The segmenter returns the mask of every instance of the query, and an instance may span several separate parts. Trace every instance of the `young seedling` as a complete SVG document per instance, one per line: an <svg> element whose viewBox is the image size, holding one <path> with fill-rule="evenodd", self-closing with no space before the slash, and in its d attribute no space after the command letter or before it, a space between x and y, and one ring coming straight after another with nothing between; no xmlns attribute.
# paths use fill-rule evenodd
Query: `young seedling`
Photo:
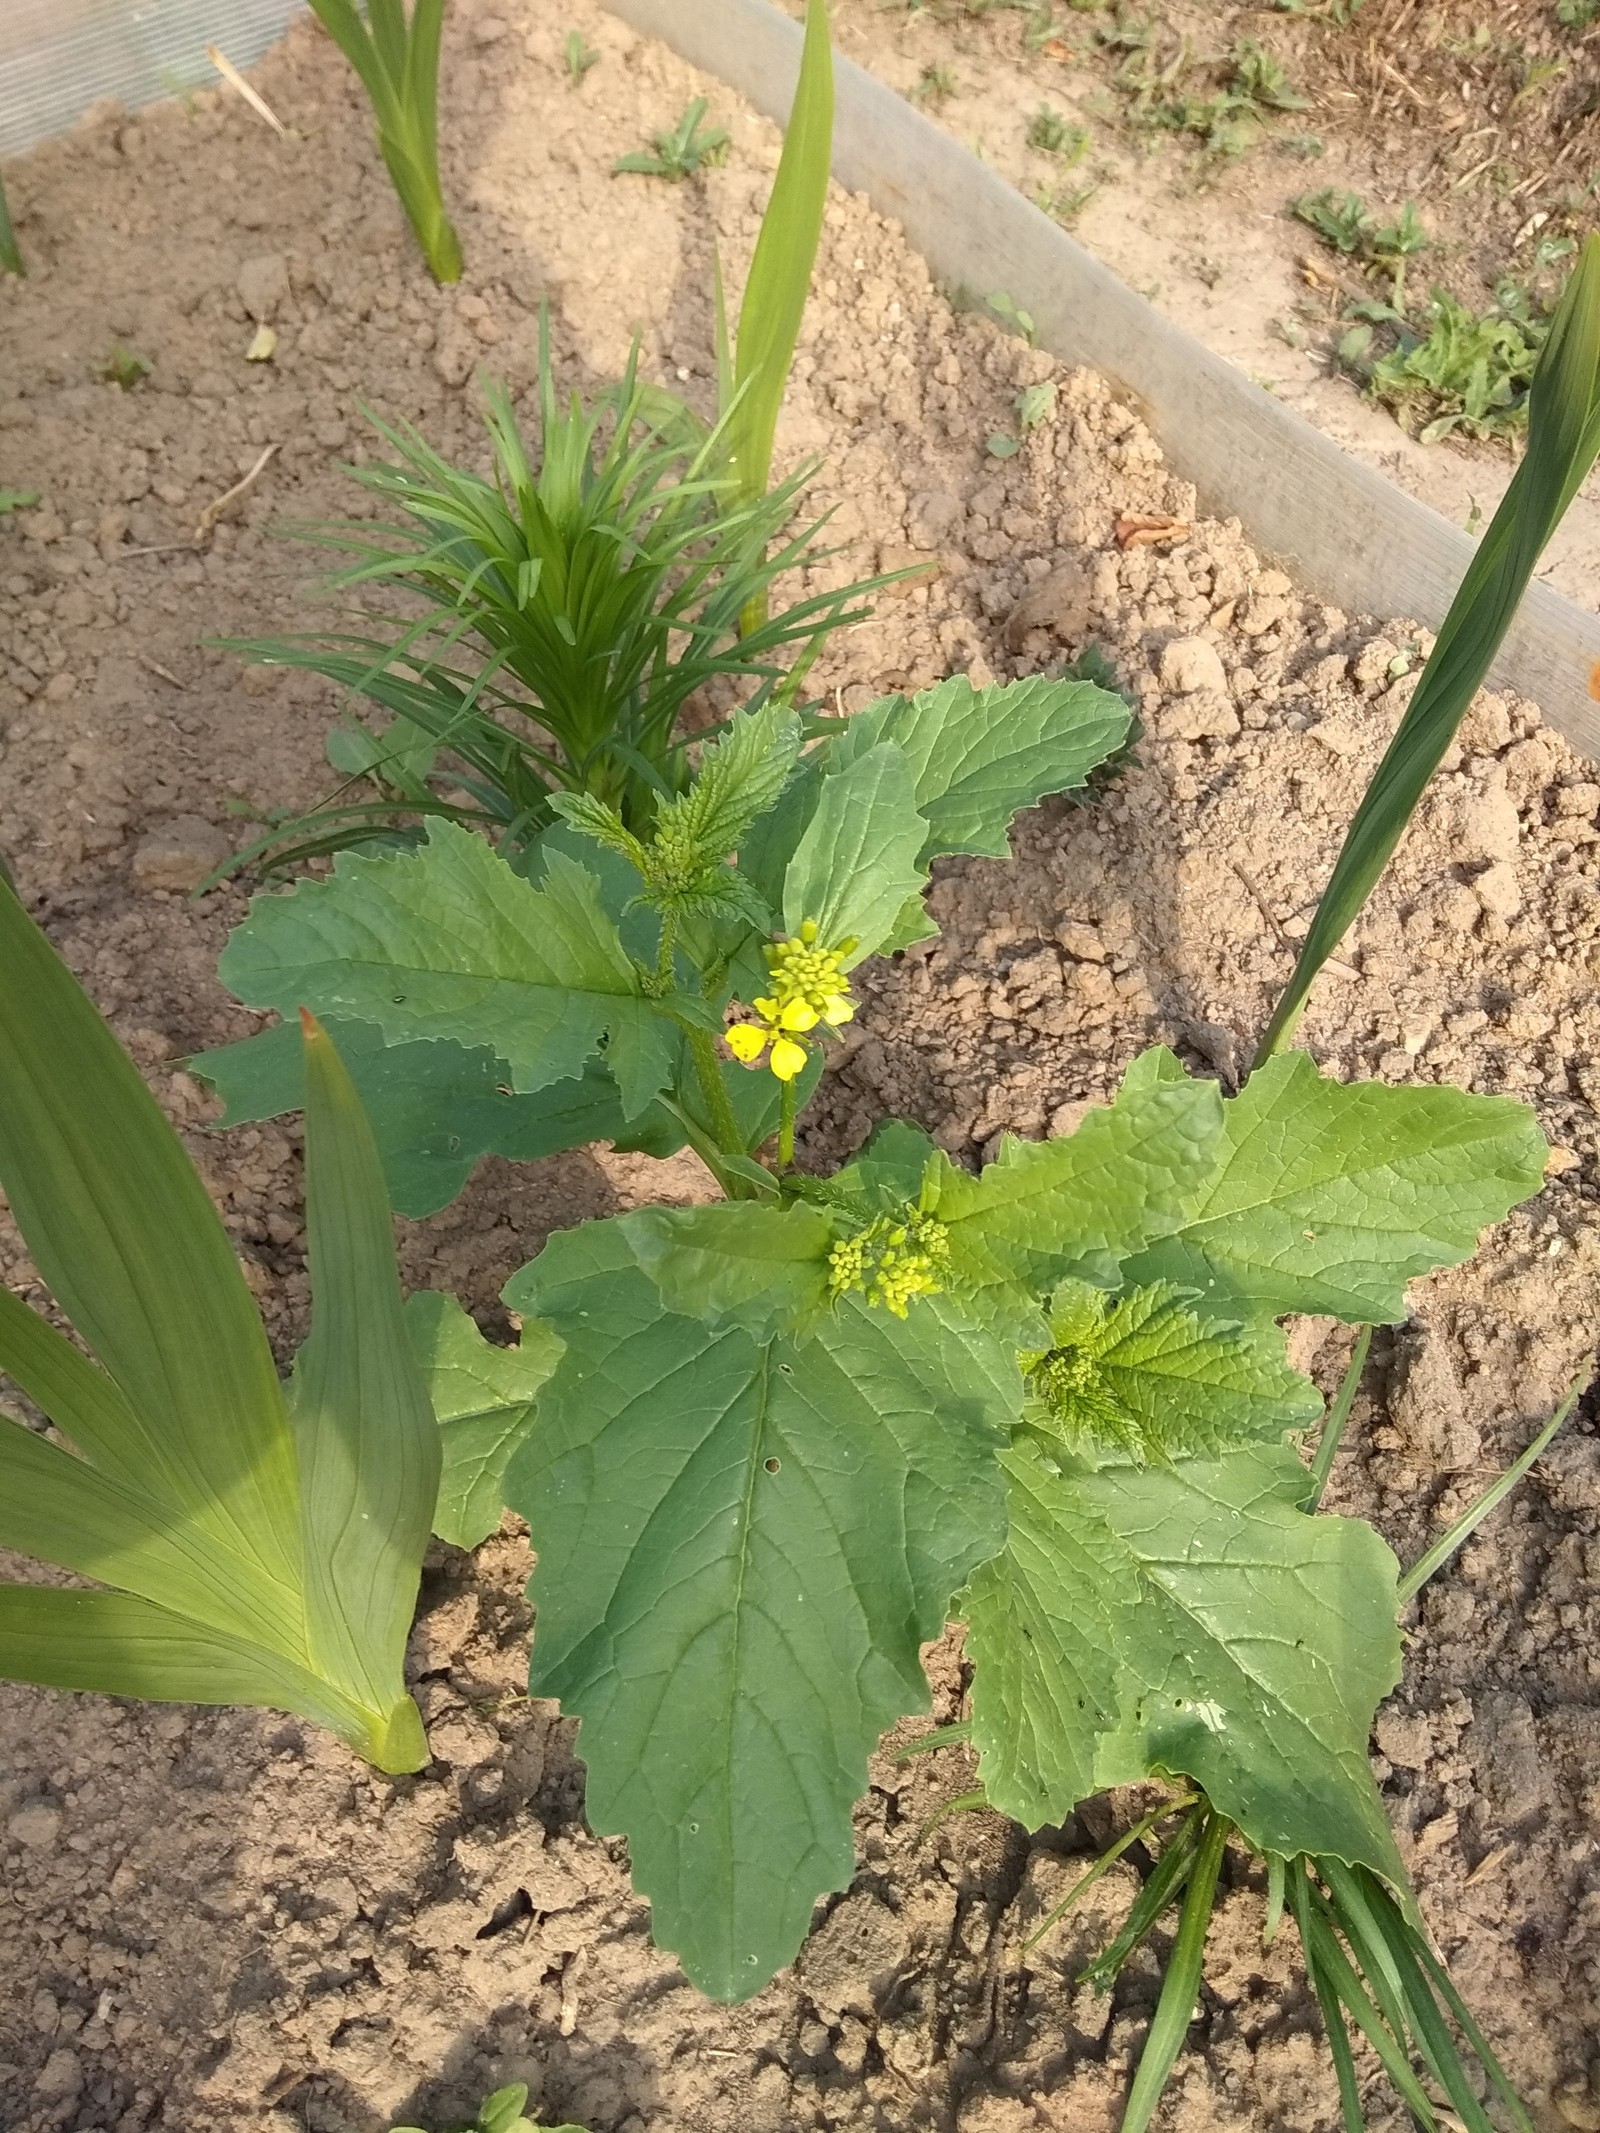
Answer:
<svg viewBox="0 0 1600 2133"><path fill-rule="evenodd" d="M545 328L540 330L541 455L534 459L503 389L487 388L492 480L445 461L411 428L375 425L397 457L353 470L355 479L397 516L312 530L310 537L342 549L353 559L334 587L400 596L391 616L363 607L354 629L234 644L246 657L320 673L371 704L389 721L380 738L352 721L329 742L333 764L365 792L342 791L314 813L278 825L240 860L270 859L279 870L428 815L481 824L515 848L551 823L554 792L588 788L640 825L688 776L681 716L690 697L718 676L764 691L784 681L783 655L798 646L803 659L831 631L861 618L866 584L807 595L766 618L766 594L776 577L819 555L818 526L795 527L806 471L742 501L729 466L728 420L707 433L673 398L628 373L589 407L557 395Z"/></svg>
<svg viewBox="0 0 1600 2133"><path fill-rule="evenodd" d="M36 490L6 489L0 487L0 518L5 516L16 510L30 508L38 504L41 499L41 493Z"/></svg>
<svg viewBox="0 0 1600 2133"><path fill-rule="evenodd" d="M0 272L23 276L26 271L11 221L3 182L0 178Z"/></svg>
<svg viewBox="0 0 1600 2133"><path fill-rule="evenodd" d="M702 127L709 100L698 96L687 106L675 127L655 133L651 151L633 151L618 158L613 165L613 173L656 176L679 183L697 175L704 168L722 164L730 149L730 135L722 127Z"/></svg>
<svg viewBox="0 0 1600 2133"><path fill-rule="evenodd" d="M917 82L909 93L910 101L917 106L940 105L959 94L959 85L951 68L931 62L923 66Z"/></svg>
<svg viewBox="0 0 1600 2133"><path fill-rule="evenodd" d="M1091 136L1088 129L1069 121L1047 104L1041 106L1028 123L1027 146L1062 159L1070 166L1081 160L1090 145Z"/></svg>
<svg viewBox="0 0 1600 2133"><path fill-rule="evenodd" d="M1011 331L1019 335L1031 348L1035 343L1037 330L1032 314L1019 306L1005 291L995 291L986 298L988 310Z"/></svg>
<svg viewBox="0 0 1600 2133"><path fill-rule="evenodd" d="M573 30L567 36L564 49L564 63L569 79L574 86L580 86L588 73L599 61L601 56L598 51L588 46L581 31Z"/></svg>
<svg viewBox="0 0 1600 2133"><path fill-rule="evenodd" d="M436 282L447 285L460 279L463 264L459 241L444 207L438 167L437 132L438 65L445 0L412 0L408 21L405 0L369 0L365 18L353 0L310 0L314 11L364 85L374 112L378 144L398 196Z"/></svg>
<svg viewBox="0 0 1600 2133"><path fill-rule="evenodd" d="M524 2114L529 2090L525 2083L516 2083L495 2091L482 2101L472 2125L457 2129L457 2133L586 2133L586 2129L570 2123L557 2127L542 2128ZM399 2126L390 2129L390 2133L425 2133L425 2129Z"/></svg>
<svg viewBox="0 0 1600 2133"><path fill-rule="evenodd" d="M0 1367L52 1422L58 1441L0 1418L0 1545L94 1581L91 1587L0 1583L0 1676L65 1689L192 1703L243 1703L287 1710L330 1729L366 1760L391 1773L423 1768L428 1745L400 1671L439 1482L440 1440L421 1374L407 1349L384 1184L371 1136L335 1048L308 1017L302 1042L312 1327L288 1387L279 1384L260 1319L229 1239L177 1137L99 1016L8 889L0 888L0 1183L36 1267L89 1354L0 1286Z"/></svg>
<svg viewBox="0 0 1600 2133"><path fill-rule="evenodd" d="M110 352L102 364L100 374L106 382L114 383L124 392L131 391L150 375L152 368L150 360L118 342L113 342Z"/></svg>

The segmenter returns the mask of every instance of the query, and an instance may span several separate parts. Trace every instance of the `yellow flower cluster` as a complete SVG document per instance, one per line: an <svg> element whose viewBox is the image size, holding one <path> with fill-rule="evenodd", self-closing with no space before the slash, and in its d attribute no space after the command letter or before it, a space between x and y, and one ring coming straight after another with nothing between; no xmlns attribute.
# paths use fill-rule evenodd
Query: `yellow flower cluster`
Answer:
<svg viewBox="0 0 1600 2133"><path fill-rule="evenodd" d="M808 1048L797 1040L820 1025L835 1029L852 1018L855 1010L842 960L858 945L848 937L834 949L820 948L817 922L807 919L796 936L769 945L764 952L769 967L771 992L751 1002L759 1021L736 1024L725 1033L729 1048L745 1065L754 1065L771 1043L770 1070L781 1080L790 1081L804 1068Z"/></svg>
<svg viewBox="0 0 1600 2133"><path fill-rule="evenodd" d="M944 1288L950 1262L947 1227L929 1215L909 1213L904 1216L880 1216L854 1237L834 1244L829 1257L829 1293L834 1300L852 1291L863 1294L869 1305L881 1304L896 1316L905 1319L909 1302L914 1296L939 1293Z"/></svg>

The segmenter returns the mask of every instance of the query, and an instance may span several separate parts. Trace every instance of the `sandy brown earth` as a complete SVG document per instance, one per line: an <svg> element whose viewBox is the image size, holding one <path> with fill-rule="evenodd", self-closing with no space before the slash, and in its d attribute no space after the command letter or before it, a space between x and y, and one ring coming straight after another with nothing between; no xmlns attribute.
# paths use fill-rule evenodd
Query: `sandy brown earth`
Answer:
<svg viewBox="0 0 1600 2133"><path fill-rule="evenodd" d="M681 189L607 176L611 158L678 114L696 81L590 6L457 8L445 65L446 177L470 264L458 291L436 291L409 247L342 62L304 25L257 78L295 133L281 142L232 99L105 117L7 173L33 276L0 292L0 484L44 493L0 526L0 840L25 894L189 1135L286 1357L305 1320L297 1130L291 1122L211 1137L185 1055L259 1026L216 985L213 962L245 892L188 900L162 882L254 833L247 809L307 802L331 782L320 749L334 706L320 684L241 666L202 638L304 624L314 562L275 533L356 505L339 465L368 449L358 402L417 421L437 447L481 460L475 373L530 383L538 303L549 300L563 378L584 385L616 372L637 329L651 373L709 396L711 241L741 270L776 155L775 132L716 93L730 163ZM571 1726L524 1696L527 1547L511 1527L477 1553L432 1560L411 1660L437 1760L417 1779L384 1781L296 1721L0 1690L0 2120L11 2133L336 2129L451 2122L497 2082L526 2078L543 2113L614 2133L782 2133L804 2128L1109 2133L1156 1988L1149 1956L1104 2001L1071 1978L1127 1904L1135 1867L1119 1867L1073 1924L1024 1959L1021 1942L1086 1856L1140 1809L1120 1794L1033 1838L986 1813L920 1826L972 1780L964 1750L876 1769L858 1820L860 1871L793 1969L741 2010L705 2004L652 1946L616 1844L588 1832ZM1017 825L1015 862L947 864L933 894L943 940L866 974L864 1011L807 1124L807 1158L832 1163L888 1108L920 1119L961 1158L1068 1121L1152 1038L1232 1083L1284 977L1349 813L1415 679L1416 633L1327 611L1255 559L1237 526L1201 522L1169 548L1116 547L1118 513L1193 513L1138 422L1097 383L950 309L892 229L845 196L832 203L782 447L828 457L817 491L859 568L941 565L828 653L818 680L848 706L958 670L1001 677L1044 669L1094 639L1114 656L1145 720L1140 760L1093 810L1049 802ZM1600 1173L1600 773L1542 730L1533 707L1486 696L1304 1027L1311 1050L1340 1073L1513 1091L1532 1101L1557 1152L1546 1192L1487 1239L1473 1267L1417 1287L1411 1321L1377 1340L1335 1489L1410 1558L1544 1418L1593 1338ZM1376 1765L1439 1943L1545 2126L1599 2126L1600 1876L1600 1456L1589 1412L1422 1602L1402 1690L1377 1722ZM1334 2083L1288 1935L1262 1953L1260 1892L1237 1860L1213 1931L1200 2019L1160 2124L1189 2133L1336 2125ZM493 1327L499 1287L553 1228L704 1181L600 1149L520 1168L489 1161L455 1208L400 1230L407 1281L454 1288ZM986 451L1024 385L1055 382L1055 411L1009 460ZM197 519L273 443L281 448L253 489L198 547ZM958 1716L964 1677L952 1644L930 1654L935 1719ZM130 393L96 376L115 337L152 363ZM1346 1342L1311 1324L1295 1341L1331 1383ZM603 55L577 90L560 65L569 26ZM0 1228L0 1274L44 1302L11 1232ZM271 365L243 361L260 311L279 333ZM1400 2122L1368 2066L1374 2125Z"/></svg>

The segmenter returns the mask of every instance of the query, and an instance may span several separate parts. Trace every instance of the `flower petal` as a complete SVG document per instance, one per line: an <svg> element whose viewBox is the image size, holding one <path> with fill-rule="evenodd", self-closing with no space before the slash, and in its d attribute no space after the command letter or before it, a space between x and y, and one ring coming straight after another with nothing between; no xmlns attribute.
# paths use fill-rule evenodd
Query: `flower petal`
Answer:
<svg viewBox="0 0 1600 2133"><path fill-rule="evenodd" d="M736 1058L747 1064L753 1064L765 1049L769 1034L754 1024L742 1023L729 1028L725 1033L726 1042Z"/></svg>
<svg viewBox="0 0 1600 2133"><path fill-rule="evenodd" d="M779 1037L773 1044L770 1062L771 1070L780 1080L790 1081L801 1072L806 1063L807 1055L806 1048L786 1037Z"/></svg>

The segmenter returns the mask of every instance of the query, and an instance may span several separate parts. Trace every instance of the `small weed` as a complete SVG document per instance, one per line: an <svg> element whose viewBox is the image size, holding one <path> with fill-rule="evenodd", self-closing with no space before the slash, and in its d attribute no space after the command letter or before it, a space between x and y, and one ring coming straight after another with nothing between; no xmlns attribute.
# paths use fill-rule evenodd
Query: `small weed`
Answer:
<svg viewBox="0 0 1600 2133"><path fill-rule="evenodd" d="M564 63L567 74L574 86L581 84L589 70L598 63L601 55L598 50L588 46L582 32L573 29L567 36L564 49Z"/></svg>
<svg viewBox="0 0 1600 2133"><path fill-rule="evenodd" d="M1129 99L1128 118L1137 127L1192 136L1216 156L1236 156L1257 143L1274 115L1307 108L1277 57L1253 38L1239 41L1222 64L1220 84L1207 92L1184 86L1195 60L1187 37L1165 43L1153 22L1135 22L1124 16L1111 28L1098 32L1103 45L1124 55L1114 77L1114 86Z"/></svg>
<svg viewBox="0 0 1600 2133"><path fill-rule="evenodd" d="M1016 455L1020 448L1020 442L1016 437L1004 432L996 432L990 434L986 441L986 449L989 455L998 459L1006 459Z"/></svg>
<svg viewBox="0 0 1600 2133"><path fill-rule="evenodd" d="M1391 302L1395 312L1403 316L1405 309L1405 274L1407 261L1433 245L1411 202L1405 202L1393 223L1378 224L1356 193L1330 189L1302 196L1293 203L1291 211L1334 249L1369 266L1387 271L1391 278Z"/></svg>
<svg viewBox="0 0 1600 2133"><path fill-rule="evenodd" d="M942 65L931 63L923 67L917 83L909 93L909 99L915 106L924 107L930 104L942 104L959 93L959 86L951 69Z"/></svg>
<svg viewBox="0 0 1600 2133"><path fill-rule="evenodd" d="M3 183L0 181L0 273L22 276L26 271L15 236L11 221Z"/></svg>
<svg viewBox="0 0 1600 2133"><path fill-rule="evenodd" d="M1076 187L1069 186L1057 188L1039 187L1033 195L1034 204L1061 225L1070 226L1098 190L1098 183L1092 181Z"/></svg>
<svg viewBox="0 0 1600 2133"><path fill-rule="evenodd" d="M0 488L0 517L4 517L15 510L30 508L41 502L41 495L39 491Z"/></svg>
<svg viewBox="0 0 1600 2133"><path fill-rule="evenodd" d="M1268 0L1274 11L1289 15L1323 20L1338 26L1348 26L1355 20L1364 0Z"/></svg>
<svg viewBox="0 0 1600 2133"><path fill-rule="evenodd" d="M1373 226L1372 219L1358 195L1352 192L1340 193L1331 188L1318 193L1304 195L1292 203L1292 212L1333 248L1347 255L1354 255L1361 250Z"/></svg>
<svg viewBox="0 0 1600 2133"><path fill-rule="evenodd" d="M1592 26L1600 17L1600 0L1556 0L1555 13L1558 24L1567 29L1583 29Z"/></svg>
<svg viewBox="0 0 1600 2133"><path fill-rule="evenodd" d="M1391 312L1379 322L1355 324L1339 343L1338 358L1422 443L1434 442L1458 428L1475 437L1506 437L1526 427L1529 386L1548 331L1548 321L1534 310L1524 287L1505 279L1485 313L1475 313L1445 289L1435 289L1418 328ZM1377 354L1377 334L1386 325L1394 332L1393 345Z"/></svg>
<svg viewBox="0 0 1600 2133"><path fill-rule="evenodd" d="M1056 417L1058 388L1055 381L1046 381L1023 389L1016 397L1015 405L1020 428L1025 434Z"/></svg>
<svg viewBox="0 0 1600 2133"><path fill-rule="evenodd" d="M633 151L615 160L612 173L658 176L678 183L698 174L702 169L721 164L729 153L730 135L722 127L701 127L707 108L707 98L697 97L688 105L674 128L664 129L653 136L653 151Z"/></svg>
<svg viewBox="0 0 1600 2133"><path fill-rule="evenodd" d="M1276 144L1281 152L1308 160L1321 156L1325 149L1325 143L1319 134L1299 134L1283 137Z"/></svg>
<svg viewBox="0 0 1600 2133"><path fill-rule="evenodd" d="M1092 140L1088 129L1073 123L1046 103L1030 119L1026 139L1029 147L1062 159L1069 167L1082 159Z"/></svg>
<svg viewBox="0 0 1600 2133"><path fill-rule="evenodd" d="M1236 46L1232 55L1232 76L1229 86L1235 95L1253 107L1277 111L1296 111L1308 108L1304 99L1295 91L1281 62L1266 48L1253 39L1244 39Z"/></svg>
<svg viewBox="0 0 1600 2133"><path fill-rule="evenodd" d="M125 392L133 390L152 370L152 362L118 342L113 342L110 352L102 365L100 374L105 381L114 383Z"/></svg>
<svg viewBox="0 0 1600 2133"><path fill-rule="evenodd" d="M999 320L1021 336L1030 346L1034 345L1036 336L1035 322L1030 313L1019 307L1005 291L990 293L986 300L988 308Z"/></svg>
<svg viewBox="0 0 1600 2133"><path fill-rule="evenodd" d="M484 2099L471 2126L460 2129L460 2133L542 2133L535 2121L525 2115L528 2092L527 2084L516 2083L496 2091ZM543 2129L545 2133L585 2133L585 2129L569 2124L561 2127ZM390 2133L424 2133L424 2128L394 2127Z"/></svg>

